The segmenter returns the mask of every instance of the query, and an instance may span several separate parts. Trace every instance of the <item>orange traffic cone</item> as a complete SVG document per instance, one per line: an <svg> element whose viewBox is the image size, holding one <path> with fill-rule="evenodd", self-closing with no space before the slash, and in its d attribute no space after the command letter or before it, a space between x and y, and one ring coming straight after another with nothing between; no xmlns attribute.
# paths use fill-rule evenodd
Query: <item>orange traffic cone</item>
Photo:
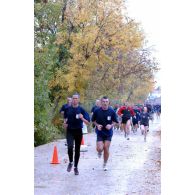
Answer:
<svg viewBox="0 0 195 195"><path fill-rule="evenodd" d="M60 164L59 160L58 162L58 157L57 148L58 147L54 146L53 157L51 163L52 164Z"/></svg>
<svg viewBox="0 0 195 195"><path fill-rule="evenodd" d="M82 152L86 152L87 150L87 145L84 144L84 138L82 138L80 151Z"/></svg>
<svg viewBox="0 0 195 195"><path fill-rule="evenodd" d="M84 138L82 138L81 145L84 145Z"/></svg>

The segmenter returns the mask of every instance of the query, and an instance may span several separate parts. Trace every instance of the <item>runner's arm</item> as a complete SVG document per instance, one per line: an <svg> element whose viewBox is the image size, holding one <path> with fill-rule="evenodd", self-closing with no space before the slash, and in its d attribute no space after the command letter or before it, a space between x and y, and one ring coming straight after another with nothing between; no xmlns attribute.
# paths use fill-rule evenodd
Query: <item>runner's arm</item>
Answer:
<svg viewBox="0 0 195 195"><path fill-rule="evenodd" d="M88 113L83 109L82 108L82 113L80 115L80 119L87 125L91 124L90 123L90 118Z"/></svg>
<svg viewBox="0 0 195 195"><path fill-rule="evenodd" d="M102 126L103 127L100 123L99 125L96 121L93 121L93 124L96 126L98 130L102 130Z"/></svg>

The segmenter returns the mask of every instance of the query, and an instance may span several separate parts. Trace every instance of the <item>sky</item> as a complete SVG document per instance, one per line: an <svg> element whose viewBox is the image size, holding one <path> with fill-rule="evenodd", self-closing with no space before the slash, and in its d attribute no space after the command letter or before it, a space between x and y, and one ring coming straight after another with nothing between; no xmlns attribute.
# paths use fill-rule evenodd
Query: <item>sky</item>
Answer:
<svg viewBox="0 0 195 195"><path fill-rule="evenodd" d="M127 12L129 16L139 22L144 31L146 35L146 39L148 40L148 45L146 46L153 46L154 50L153 55L157 60L159 64L159 66L161 66L160 61L160 53L159 49L160 45L160 0L126 0ZM160 71L155 75L155 79L157 82L156 86L160 86Z"/></svg>

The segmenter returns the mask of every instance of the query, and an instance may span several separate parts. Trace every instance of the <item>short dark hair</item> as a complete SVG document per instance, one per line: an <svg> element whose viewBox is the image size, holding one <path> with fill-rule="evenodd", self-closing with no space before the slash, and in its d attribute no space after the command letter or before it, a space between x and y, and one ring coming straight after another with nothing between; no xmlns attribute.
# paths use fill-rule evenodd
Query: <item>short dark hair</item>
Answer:
<svg viewBox="0 0 195 195"><path fill-rule="evenodd" d="M101 99L101 100L104 99L110 99L106 96L103 96Z"/></svg>

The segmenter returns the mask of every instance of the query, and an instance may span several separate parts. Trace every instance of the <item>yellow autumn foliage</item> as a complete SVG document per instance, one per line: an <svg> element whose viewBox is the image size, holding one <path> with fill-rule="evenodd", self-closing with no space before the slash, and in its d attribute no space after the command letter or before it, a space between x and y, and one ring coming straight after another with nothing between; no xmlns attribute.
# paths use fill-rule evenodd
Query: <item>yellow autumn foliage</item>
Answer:
<svg viewBox="0 0 195 195"><path fill-rule="evenodd" d="M62 27L70 30L61 30L57 37L56 44L62 44L66 47L67 40L72 43L69 49L71 57L66 65L66 71L57 71L55 79L50 84L51 87L57 85L67 89L67 93L79 92L83 100L87 90L92 92L94 96L97 96L104 93L110 94L113 96L118 96L122 91L124 98L127 98L128 90L128 85L131 85L132 80L137 79L130 77L134 74L141 74L142 69L150 75L150 69L144 63L140 62L140 57L139 52L135 52L142 48L144 43L144 34L139 28L139 24L125 16L123 11L125 8L123 0L78 0L68 4L64 13L65 17L65 22ZM136 94L140 95L138 88Z"/></svg>

